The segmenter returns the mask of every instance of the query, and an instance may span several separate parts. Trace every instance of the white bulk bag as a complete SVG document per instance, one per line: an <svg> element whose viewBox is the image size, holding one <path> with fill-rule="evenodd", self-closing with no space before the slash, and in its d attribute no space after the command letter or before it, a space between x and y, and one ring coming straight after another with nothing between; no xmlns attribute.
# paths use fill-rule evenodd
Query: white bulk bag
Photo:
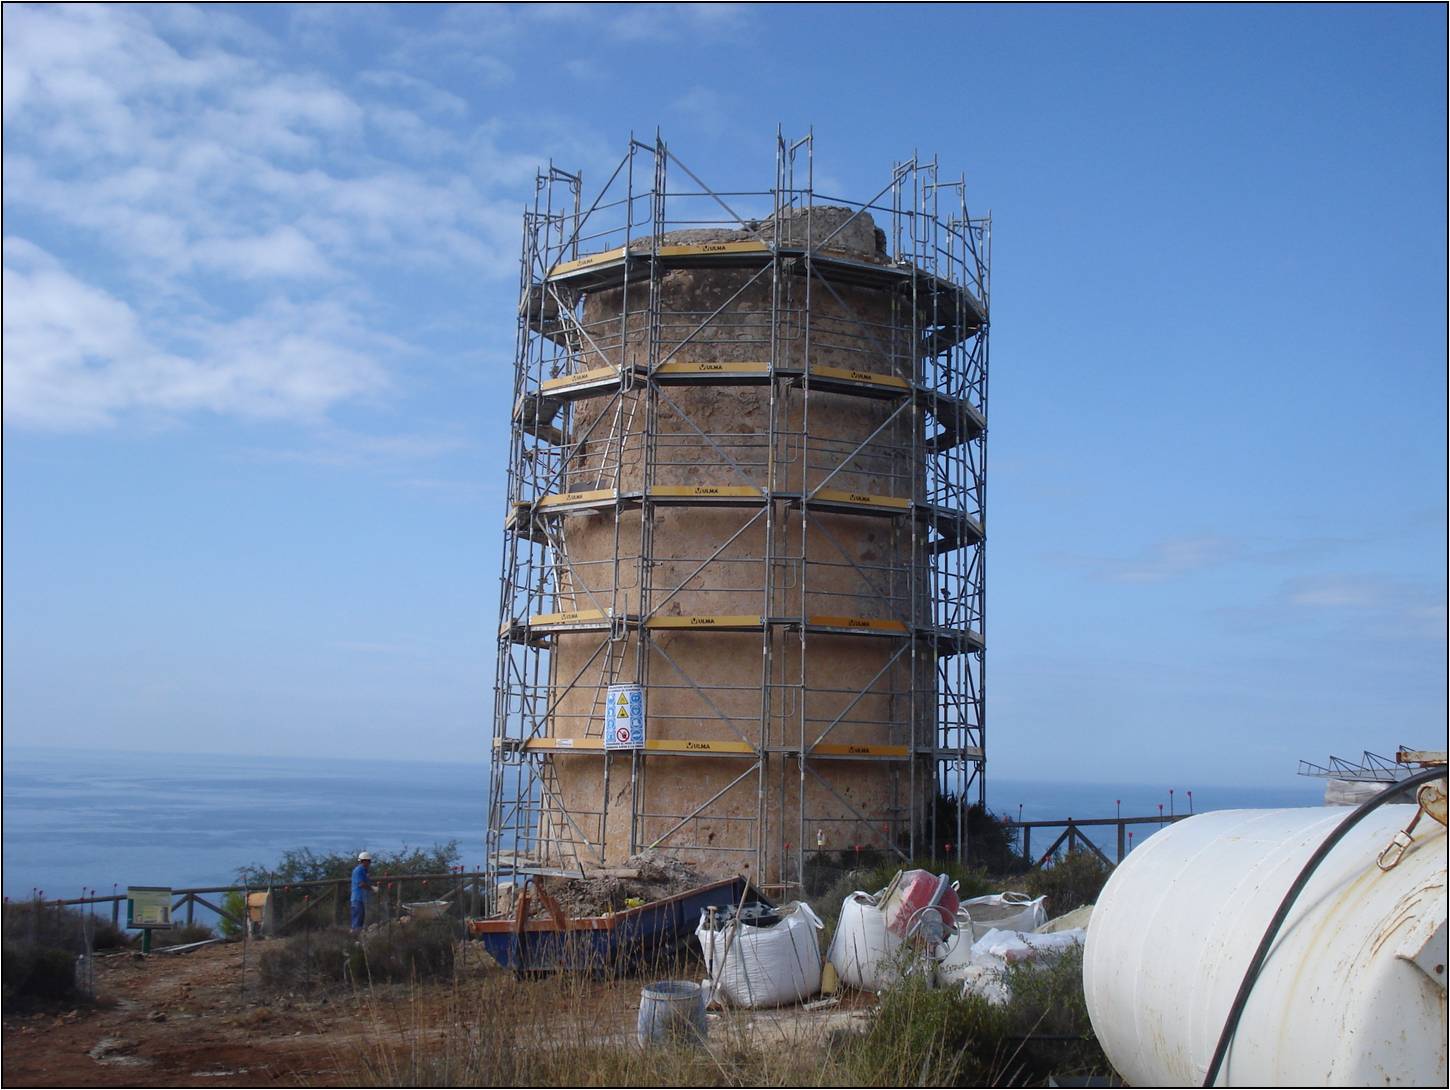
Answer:
<svg viewBox="0 0 1450 1090"><path fill-rule="evenodd" d="M776 910L782 918L774 926L762 927L734 922L718 931L707 928L705 911L695 933L703 951L714 996L739 1007L768 1007L800 1002L818 993L822 976L818 934L824 924L805 902L794 902Z"/></svg>
<svg viewBox="0 0 1450 1090"><path fill-rule="evenodd" d="M978 939L991 930L1034 931L1047 921L1044 896L1033 899L1024 893L1005 892L997 894L973 898L963 901L960 906L972 919L973 938Z"/></svg>
<svg viewBox="0 0 1450 1090"><path fill-rule="evenodd" d="M836 970L841 981L855 988L868 991L880 991L900 977L902 940L888 930L884 913L877 906L877 898L858 890L844 900L837 926L827 957Z"/></svg>

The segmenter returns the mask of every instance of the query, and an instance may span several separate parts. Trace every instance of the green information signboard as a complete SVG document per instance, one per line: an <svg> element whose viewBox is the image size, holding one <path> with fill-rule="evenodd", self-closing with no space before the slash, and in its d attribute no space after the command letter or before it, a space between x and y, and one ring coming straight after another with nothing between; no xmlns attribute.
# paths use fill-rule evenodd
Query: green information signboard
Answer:
<svg viewBox="0 0 1450 1090"><path fill-rule="evenodd" d="M171 928L172 891L170 887L127 887L127 928L148 930Z"/></svg>

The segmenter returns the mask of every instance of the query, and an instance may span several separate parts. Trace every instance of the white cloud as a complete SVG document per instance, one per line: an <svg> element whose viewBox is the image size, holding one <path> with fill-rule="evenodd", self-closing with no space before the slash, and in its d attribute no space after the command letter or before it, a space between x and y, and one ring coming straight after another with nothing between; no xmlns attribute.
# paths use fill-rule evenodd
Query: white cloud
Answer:
<svg viewBox="0 0 1450 1090"><path fill-rule="evenodd" d="M515 276L521 186L542 156L504 149L498 125L467 123L464 101L411 74L372 69L348 87L315 73L283 68L277 42L225 11L8 6L4 9L5 175L6 241L5 414L9 424L66 429L105 426L129 412L210 412L311 419L387 386L388 370L409 347L386 335L377 296L394 294L411 269L467 280Z"/></svg>
<svg viewBox="0 0 1450 1090"><path fill-rule="evenodd" d="M1151 545L1136 557L1125 561L1103 563L1102 571L1110 581L1129 583L1148 583L1161 582L1196 573L1234 558L1238 551L1234 541L1206 534L1202 536L1168 539Z"/></svg>
<svg viewBox="0 0 1450 1090"><path fill-rule="evenodd" d="M469 440L453 432L375 435L329 427L317 431L307 446L285 449L268 449L251 452L256 459L266 461L281 461L334 466L412 466L416 463L466 451L474 445Z"/></svg>
<svg viewBox="0 0 1450 1090"><path fill-rule="evenodd" d="M605 7L609 14L604 27L610 36L626 42L641 42L655 40L666 40L698 34L709 35L716 39L729 38L743 27L747 5L726 3L674 4L648 3Z"/></svg>
<svg viewBox="0 0 1450 1090"><path fill-rule="evenodd" d="M291 226L281 226L264 235L232 239L211 239L197 245L194 252L198 263L247 279L297 278L314 279L328 275L330 268L313 241Z"/></svg>
<svg viewBox="0 0 1450 1090"><path fill-rule="evenodd" d="M1361 609L1382 607L1394 594L1393 587L1380 580L1336 576L1291 583L1286 590L1286 600L1290 605L1313 608L1344 609Z"/></svg>
<svg viewBox="0 0 1450 1090"><path fill-rule="evenodd" d="M53 429L83 429L109 425L125 412L183 413L201 411L267 418L317 419L338 402L377 393L388 385L384 370L363 348L369 336L345 309L324 303L297 305L275 302L237 321L196 321L169 344L147 327L132 307L105 290L77 278L48 253L27 240L7 236L4 242L3 303L3 391L6 417L16 424Z"/></svg>
<svg viewBox="0 0 1450 1090"><path fill-rule="evenodd" d="M1292 579L1283 584L1274 600L1265 607L1266 613L1305 623L1325 623L1349 626L1360 638L1429 640L1442 641L1446 638L1446 594L1444 586L1434 586L1376 574L1334 573Z"/></svg>

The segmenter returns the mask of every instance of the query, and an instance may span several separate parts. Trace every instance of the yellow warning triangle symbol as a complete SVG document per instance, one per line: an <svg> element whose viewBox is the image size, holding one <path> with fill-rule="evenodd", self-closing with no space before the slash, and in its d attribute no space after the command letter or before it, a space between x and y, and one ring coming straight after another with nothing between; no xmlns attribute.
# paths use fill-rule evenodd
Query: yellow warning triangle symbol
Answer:
<svg viewBox="0 0 1450 1090"><path fill-rule="evenodd" d="M627 707L629 702L627 694L621 692L618 697L617 704L620 708Z"/></svg>
<svg viewBox="0 0 1450 1090"><path fill-rule="evenodd" d="M622 707L617 714L617 718L626 720L630 718L630 714L627 707Z"/></svg>

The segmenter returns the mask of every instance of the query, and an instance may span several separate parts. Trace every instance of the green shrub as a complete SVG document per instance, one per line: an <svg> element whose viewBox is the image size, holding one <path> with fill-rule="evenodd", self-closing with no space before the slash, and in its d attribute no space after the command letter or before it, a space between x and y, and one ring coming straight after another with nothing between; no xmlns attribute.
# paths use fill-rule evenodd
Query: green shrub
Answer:
<svg viewBox="0 0 1450 1090"><path fill-rule="evenodd" d="M456 937L454 924L444 919L370 930L360 938L341 928L305 932L267 945L259 960L259 974L264 987L304 991L354 984L415 981L451 977L455 963Z"/></svg>
<svg viewBox="0 0 1450 1090"><path fill-rule="evenodd" d="M243 925L240 921L245 920L247 916L247 905L244 893L239 890L230 890L222 898L221 907L235 918L230 919L225 916L218 916L217 927L224 938L236 938L242 934Z"/></svg>
<svg viewBox="0 0 1450 1090"><path fill-rule="evenodd" d="M180 924L168 929L154 931L152 944L154 948L177 946L203 941L217 937L210 926L198 924Z"/></svg>
<svg viewBox="0 0 1450 1090"><path fill-rule="evenodd" d="M320 854L307 847L285 851L278 862L270 866L255 864L238 869L237 882L257 890L271 889L278 921L287 921L286 930L325 929L346 923L348 894L340 885L348 881L358 861L351 851ZM423 849L406 847L394 852L373 852L372 881L386 884L388 901L414 901L432 899L439 893L439 882L435 879L430 889L423 881L397 882L389 876L408 874L446 874L456 867L461 856L456 840ZM312 882L339 882L337 897L327 897L327 887L303 885Z"/></svg>
<svg viewBox="0 0 1450 1090"><path fill-rule="evenodd" d="M368 932L363 939L360 959L354 958L353 969L356 980L400 982L448 977L452 974L455 962L456 926L446 918L400 925Z"/></svg>
<svg viewBox="0 0 1450 1090"><path fill-rule="evenodd" d="M975 996L960 999L954 991L933 989L918 980L905 982L885 993L868 1033L846 1044L841 1060L857 1086L990 1086L1014 1083L1012 1068L1015 1048L1008 1040L1010 1019L1006 1011Z"/></svg>
<svg viewBox="0 0 1450 1090"><path fill-rule="evenodd" d="M995 875L1009 875L1021 872L1029 865L1017 849L1017 832L1009 822L988 810L980 803L968 805L963 813L967 846L966 857L969 864L986 870ZM939 858L954 858L957 846L957 796L949 793L936 795L934 802L934 842Z"/></svg>
<svg viewBox="0 0 1450 1090"><path fill-rule="evenodd" d="M1011 997L1007 1007L1013 1035L1022 1038L1022 1068L1041 1078L1049 1074L1092 1074L1111 1070L1093 1032L1082 983L1083 950L1080 946L1034 964L1026 963L1009 967L1004 979Z"/></svg>
<svg viewBox="0 0 1450 1090"><path fill-rule="evenodd" d="M819 897L846 883L848 875L885 873L885 879L876 885L855 885L853 889L878 890L899 868L918 867L937 873L949 873L954 880L989 873L999 877L1020 874L1029 866L1016 849L1016 832L1009 823L977 804L967 807L964 813L967 836L966 865L956 863L957 798L948 794L935 797L935 861L920 856L911 864L903 863L897 853L878 847L851 848L830 852L811 852L805 862L803 880L807 897ZM979 892L996 891L983 886Z"/></svg>
<svg viewBox="0 0 1450 1090"><path fill-rule="evenodd" d="M37 1002L55 1002L71 998L76 992L75 978L76 954L70 951L50 946L5 942L0 957L3 961L0 970L3 975L3 1006L8 1011Z"/></svg>
<svg viewBox="0 0 1450 1090"><path fill-rule="evenodd" d="M1084 905L1095 903L1111 872L1097 857L1086 851L1078 851L1061 855L1050 861L1047 866L1030 870L1019 881L1024 890L1034 896L1046 895L1049 916L1060 916Z"/></svg>
<svg viewBox="0 0 1450 1090"><path fill-rule="evenodd" d="M285 851L278 862L270 866L255 864L237 870L237 883L257 889L282 887L305 882L349 879L357 861L354 852L315 853L310 847ZM457 841L448 841L426 849L405 847L395 852L373 852L372 872L374 879L386 879L388 874L444 874L458 865L461 855ZM403 892L407 900L422 899L422 886L418 883L406 883Z"/></svg>
<svg viewBox="0 0 1450 1090"><path fill-rule="evenodd" d="M93 924L92 941L92 948L99 951L123 949L133 943L133 937L121 927L112 924L109 919L96 917Z"/></svg>
<svg viewBox="0 0 1450 1090"><path fill-rule="evenodd" d="M1011 999L999 1007L974 994L962 998L954 988L930 989L919 980L907 980L883 994L877 1017L866 1035L846 1045L841 1060L858 1085L959 1085L972 1086L1039 1085L1050 1075L1089 1075L1110 1070L1093 1034L1082 989L1082 958L1080 948L1045 961L1008 967L1004 979Z"/></svg>
<svg viewBox="0 0 1450 1090"><path fill-rule="evenodd" d="M4 905L3 936L6 943L55 948L78 954L86 952L88 938L91 950L116 949L129 945L130 938L124 930L111 924L109 918L67 907L33 901L26 901Z"/></svg>
<svg viewBox="0 0 1450 1090"><path fill-rule="evenodd" d="M348 978L351 958L358 944L346 928L304 932L286 939L266 944L259 958L259 976L263 986L276 990L306 991L340 984Z"/></svg>

